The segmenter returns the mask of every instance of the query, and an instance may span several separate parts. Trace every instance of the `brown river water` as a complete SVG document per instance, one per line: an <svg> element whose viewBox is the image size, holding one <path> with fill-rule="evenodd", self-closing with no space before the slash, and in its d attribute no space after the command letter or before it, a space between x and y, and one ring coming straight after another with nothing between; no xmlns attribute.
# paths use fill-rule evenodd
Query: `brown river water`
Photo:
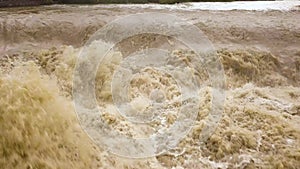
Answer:
<svg viewBox="0 0 300 169"><path fill-rule="evenodd" d="M135 8L100 5L96 6L68 5L55 5L51 6L8 8L0 9L0 158L0 168L10 169L37 168L61 169L76 168L172 168L176 169L245 168L300 168L300 14L300 10L280 11L276 10L260 11L233 10L225 11L199 10L182 10ZM104 146L97 146L83 131L79 124L74 108L72 91L73 75L77 57L83 45L94 32L113 20L129 14L141 13L142 12L156 12L169 13L185 19L202 30L215 47L224 69L226 81L226 96L222 117L216 129L205 142L200 141L200 134L204 125L203 117L210 113L210 86L202 89L201 101L197 119L188 135L181 140L175 149L154 157L139 159L125 158L109 153ZM117 113L113 105L110 83L114 72L122 57L138 49L148 47L160 47L168 43L172 44L173 38L143 34L128 39L118 45L120 52L113 55L111 60L104 60L98 70L96 78L96 98L103 112L100 117L121 134L132 137L136 137L150 133L172 124L177 117L176 113L165 113L166 125L159 122L153 122L146 128L137 128ZM158 89L164 91L171 104L172 110L177 110L180 105L175 98L181 92L175 87L176 82L162 72L147 68L131 81L130 96L137 109L142 108L147 104L138 93L149 95L149 89ZM174 49L172 56L179 58L178 63L185 62L190 65L192 53ZM102 52L92 48L87 48L92 52Z"/></svg>

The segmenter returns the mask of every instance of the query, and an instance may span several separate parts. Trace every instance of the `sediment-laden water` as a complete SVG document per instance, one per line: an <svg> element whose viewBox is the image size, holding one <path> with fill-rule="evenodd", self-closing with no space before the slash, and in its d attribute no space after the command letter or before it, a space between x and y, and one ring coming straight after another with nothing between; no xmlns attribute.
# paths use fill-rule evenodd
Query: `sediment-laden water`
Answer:
<svg viewBox="0 0 300 169"><path fill-rule="evenodd" d="M204 123L203 119L210 111L211 94L209 86L201 90L201 101L197 119L192 129L176 148L156 157L141 159L124 158L108 153L105 148L96 146L83 131L78 122L72 101L72 89L74 68L82 45L92 32L117 16L133 12L123 8L101 9L94 9L89 12L84 8L86 20L81 24L75 21L76 16L80 17L74 8L65 7L46 11L38 11L47 7L26 8L21 10L10 9L0 12L14 14L1 17L1 36L6 38L0 43L7 45L2 48L0 62L1 71L0 76L0 168L156 168L300 168L300 79L299 75L300 51L296 48L299 41L299 23L295 23L290 16L299 17L299 11L284 13L277 11L262 12L228 11L219 13L215 11L179 12L175 14L188 18L204 31L216 46L217 52L225 72L226 82L226 96L222 118L216 130L206 142L200 141ZM172 111L163 113L164 122L155 121L146 127L136 127L119 114L113 106L110 85L114 71L119 63L120 55L127 54L131 51L129 44L122 41L120 53L110 60L104 62L98 69L96 80L96 92L97 100L103 112L101 118L113 127L115 131L130 137L141 137L170 125L176 120L177 114L173 112L181 105L175 101L180 92L176 87L174 79L155 69L145 69L131 81L130 96L137 109L144 109L147 104L142 96L147 96L159 99L157 95L151 95L150 88L166 91ZM162 44L163 37L144 36L131 38L134 47L143 47L146 38L153 44ZM193 54L188 51L175 50L172 55L188 65ZM245 23L239 20L227 20L231 16L236 19L238 13L239 19L258 20L257 22ZM73 28L78 37L72 34L61 34L62 40L56 32L66 33L67 28ZM265 37L259 36L271 28ZM108 18L101 19L98 15L107 15ZM26 18L32 23L25 23ZM200 12L202 19L198 20ZM43 16L48 12L49 16Z"/></svg>

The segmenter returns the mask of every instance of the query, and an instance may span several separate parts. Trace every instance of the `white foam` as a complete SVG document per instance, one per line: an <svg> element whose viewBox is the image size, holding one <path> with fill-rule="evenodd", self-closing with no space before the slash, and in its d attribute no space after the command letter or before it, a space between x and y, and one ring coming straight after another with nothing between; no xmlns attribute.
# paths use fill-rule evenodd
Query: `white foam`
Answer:
<svg viewBox="0 0 300 169"><path fill-rule="evenodd" d="M226 10L224 11L231 10L255 10L259 11L270 10L281 10L285 11L295 9L299 6L300 6L300 1L238 1L236 2L205 2L183 3L169 5L167 4L118 4L102 5L104 4L98 5L94 5L91 7L100 8L98 7L105 8L121 8L142 9L153 9L182 10L186 11L205 10ZM90 7L92 6L90 5L80 5L81 8Z"/></svg>

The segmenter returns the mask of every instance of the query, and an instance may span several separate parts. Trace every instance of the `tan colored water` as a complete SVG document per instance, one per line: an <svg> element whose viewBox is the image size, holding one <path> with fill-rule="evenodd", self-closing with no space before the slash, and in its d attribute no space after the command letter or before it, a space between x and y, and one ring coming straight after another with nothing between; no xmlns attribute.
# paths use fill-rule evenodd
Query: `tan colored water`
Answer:
<svg viewBox="0 0 300 169"><path fill-rule="evenodd" d="M197 120L193 129L186 138L181 141L177 149L156 157L138 160L119 157L104 151L104 147L97 147L80 128L72 103L72 77L77 55L80 49L75 41L73 46L66 46L53 35L51 40L44 40L57 48L41 50L36 48L25 51L15 46L27 46L22 42L18 41L8 45L0 61L1 68L0 81L0 168L129 168L260 168L300 168L300 115L299 58L297 49L292 47L299 41L299 30L285 30L285 36L281 34L283 30L274 30L272 36L279 34L283 40L277 43L265 42L265 38L257 39L259 48L249 49L241 45L252 43L244 40L235 41L241 37L236 34L217 37L220 33L210 32L206 26L212 26L207 22L205 29L216 43L219 55L225 70L227 86L225 108L222 119L215 133L203 145L199 140L199 134L204 125L202 119L209 111L210 97L209 88L203 89L202 101ZM114 129L128 136L139 136L154 132L162 124L154 124L147 128L135 128L122 117L113 111L109 84L102 82L111 81L113 71L116 67L108 63L99 68L97 79L97 98L99 103L107 113L101 117L112 125ZM168 85L172 85L176 82L162 73L155 70L146 70L134 79L130 90L134 105L143 110L145 103L138 99L141 93L149 96L145 86L157 86L160 90L167 90ZM259 19L264 20L272 15L284 18L292 14L286 14L271 12L265 14L258 12ZM260 33L250 27L245 30L247 36L255 40ZM247 18L251 15L245 12L229 11L223 15L236 17L237 13ZM77 16L72 8L66 8L69 12L65 12L57 18ZM10 11L16 15L9 19L18 21L22 16L26 17L32 14L19 14L15 11ZM44 46L45 45L31 42L30 35L24 32L22 40L32 44ZM167 125L172 124L177 114L167 114ZM174 87L167 97L171 98L180 92ZM213 18L209 11L205 11L207 16L211 16L213 20L222 21L222 17L217 15ZM157 83L156 78L163 78L167 85ZM231 21L241 30L241 21ZM286 28L291 21L287 19L281 27ZM178 13L188 17L197 14L195 13ZM181 52L181 58L191 54L187 52ZM123 13L127 13L126 9L114 9ZM262 46L270 46L269 50L261 50ZM52 20L57 14L53 13L48 17ZM264 25L256 29L259 31L268 26ZM135 38L140 44L144 38ZM106 15L113 15L117 13L107 12ZM234 47L225 50L231 43ZM38 19L35 23L46 21ZM230 41L229 37L238 38ZM180 105L173 103L175 108ZM16 26L14 23L6 26ZM9 32L8 37L14 36ZM34 16L38 18L44 14ZM214 26L221 26L221 22ZM8 52L7 48L14 49ZM300 16L296 11L295 16ZM271 26L277 25L276 21ZM72 39L67 41L72 44ZM294 66L286 66L287 63Z"/></svg>

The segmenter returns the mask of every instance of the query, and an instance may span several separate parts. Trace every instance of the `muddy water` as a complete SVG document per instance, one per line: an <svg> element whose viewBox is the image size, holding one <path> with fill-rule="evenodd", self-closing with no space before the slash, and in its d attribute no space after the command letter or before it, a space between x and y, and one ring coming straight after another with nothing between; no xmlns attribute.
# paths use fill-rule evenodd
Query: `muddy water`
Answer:
<svg viewBox="0 0 300 169"><path fill-rule="evenodd" d="M299 11L264 11L171 11L177 15L186 18L203 30L216 47L226 75L226 97L223 116L216 130L206 142L200 142L200 133L203 129L205 116L209 113L211 96L209 87L204 88L200 96L201 104L196 122L188 135L180 142L176 148L156 157L141 159L131 159L119 157L105 151L105 147L97 147L82 130L77 120L72 103L72 77L77 57L81 47L91 34L108 22L122 15L146 11L171 12L168 10L88 7L72 6L48 6L43 7L0 9L1 38L0 109L0 144L1 148L0 165L6 168L171 168L300 168L300 85L299 70L300 58L298 46L300 42L299 33L300 24L296 21L299 16ZM97 88L97 100L103 111L101 118L113 127L113 129L124 135L134 137L156 132L160 128L172 124L176 118L176 112L164 113L166 123L155 122L149 126L137 128L120 116L112 105L112 98L109 84L120 58L116 56L115 61L105 63L98 71L96 80ZM156 70L147 69L133 79L130 93L135 106L144 108L145 103L144 99L139 99L141 94L152 97L147 90L155 86L162 90L168 90L168 87L175 85L168 93L170 101L180 94L173 79ZM119 45L121 54L126 55L134 48L138 49L147 46L158 46L171 39L146 35L141 35ZM192 53L185 51L177 51L172 54L188 63ZM174 111L179 105L175 101L172 105ZM162 79L162 83L156 79Z"/></svg>

